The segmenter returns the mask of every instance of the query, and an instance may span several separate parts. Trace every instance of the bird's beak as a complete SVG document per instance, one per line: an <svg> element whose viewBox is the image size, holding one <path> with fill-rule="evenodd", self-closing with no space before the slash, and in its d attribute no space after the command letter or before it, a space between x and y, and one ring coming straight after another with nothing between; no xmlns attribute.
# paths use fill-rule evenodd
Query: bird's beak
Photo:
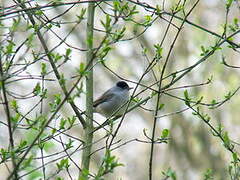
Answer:
<svg viewBox="0 0 240 180"><path fill-rule="evenodd" d="M135 89L133 87L129 87L128 90Z"/></svg>

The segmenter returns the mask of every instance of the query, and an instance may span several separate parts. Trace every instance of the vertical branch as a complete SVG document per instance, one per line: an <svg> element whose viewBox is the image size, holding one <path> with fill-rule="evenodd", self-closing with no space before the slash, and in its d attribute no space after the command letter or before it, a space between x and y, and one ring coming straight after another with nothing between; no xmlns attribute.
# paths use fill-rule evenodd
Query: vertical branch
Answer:
<svg viewBox="0 0 240 180"><path fill-rule="evenodd" d="M84 137L85 141L84 147L82 155L82 162L81 166L83 171L80 173L79 178L80 179L82 178L87 179L89 170L90 160L91 151L93 136L93 128L94 130L93 123L93 69L91 68L93 64L93 55L94 57L93 50L93 36L94 16L94 12L95 4L93 3L89 3L88 8L87 27L86 32L87 30L87 46L88 52L87 50L86 64L88 64L88 74L86 77L86 124L85 133Z"/></svg>
<svg viewBox="0 0 240 180"><path fill-rule="evenodd" d="M11 155L11 157L14 170L16 166L15 154L14 149L14 147L13 130L11 121L11 117L10 112L8 99L7 94L7 90L5 84L5 78L6 78L4 74L3 65L2 61L1 52L0 53L0 90L2 91L3 97L3 103L7 119L8 132L9 136L9 140L10 146L9 144ZM15 171L14 175L16 179L18 178L17 171Z"/></svg>
<svg viewBox="0 0 240 180"><path fill-rule="evenodd" d="M154 146L156 129L157 121L158 107L159 109L161 93L163 76L165 72L168 62L174 46L184 25L188 16L190 15L193 10L197 5L199 2L199 0L197 0L189 11L185 16L175 36L173 41L170 46L167 56L162 69L158 86L158 91L157 98L156 107L154 115L153 130L152 129L151 142L150 154L149 165L149 180L152 180L153 163L154 151ZM179 0L176 6L176 9L180 6L181 0ZM183 4L183 8L185 6L186 0L184 0ZM171 22L173 18L171 18L170 22L171 24ZM172 13L175 14L175 12Z"/></svg>

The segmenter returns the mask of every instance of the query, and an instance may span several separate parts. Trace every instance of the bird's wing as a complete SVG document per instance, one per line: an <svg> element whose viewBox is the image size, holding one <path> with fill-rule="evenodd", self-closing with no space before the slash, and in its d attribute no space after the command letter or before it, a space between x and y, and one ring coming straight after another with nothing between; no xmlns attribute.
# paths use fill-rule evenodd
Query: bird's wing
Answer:
<svg viewBox="0 0 240 180"><path fill-rule="evenodd" d="M102 103L110 100L114 95L114 94L109 92L109 91L110 90L106 91L103 95L93 102L93 107L97 107L98 105Z"/></svg>

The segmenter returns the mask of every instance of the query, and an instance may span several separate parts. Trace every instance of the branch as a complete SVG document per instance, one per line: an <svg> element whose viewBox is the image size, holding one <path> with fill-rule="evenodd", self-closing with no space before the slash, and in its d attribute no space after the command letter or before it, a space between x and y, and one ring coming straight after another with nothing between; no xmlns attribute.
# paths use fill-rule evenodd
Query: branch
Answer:
<svg viewBox="0 0 240 180"><path fill-rule="evenodd" d="M86 79L86 127L84 133L84 138L85 140L84 147L82 154L82 159L81 166L83 170L84 171L79 171L79 180L82 179L88 179L88 173L85 172L89 172L90 160L91 160L90 156L92 147L93 137L93 132L92 132L94 128L93 125L93 67L94 52L93 49L93 35L94 21L95 3L89 3L88 6L87 28L86 30L87 38L87 50L88 48L86 62L89 64L90 68L88 69L88 73Z"/></svg>

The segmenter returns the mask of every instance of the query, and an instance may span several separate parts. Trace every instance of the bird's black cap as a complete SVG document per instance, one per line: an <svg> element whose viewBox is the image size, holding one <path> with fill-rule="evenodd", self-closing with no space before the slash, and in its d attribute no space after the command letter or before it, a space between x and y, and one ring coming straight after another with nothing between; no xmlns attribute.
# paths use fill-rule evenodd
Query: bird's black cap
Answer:
<svg viewBox="0 0 240 180"><path fill-rule="evenodd" d="M116 83L116 86L122 88L122 89L126 89L130 90L132 88L129 88L128 84L124 81L120 81Z"/></svg>

